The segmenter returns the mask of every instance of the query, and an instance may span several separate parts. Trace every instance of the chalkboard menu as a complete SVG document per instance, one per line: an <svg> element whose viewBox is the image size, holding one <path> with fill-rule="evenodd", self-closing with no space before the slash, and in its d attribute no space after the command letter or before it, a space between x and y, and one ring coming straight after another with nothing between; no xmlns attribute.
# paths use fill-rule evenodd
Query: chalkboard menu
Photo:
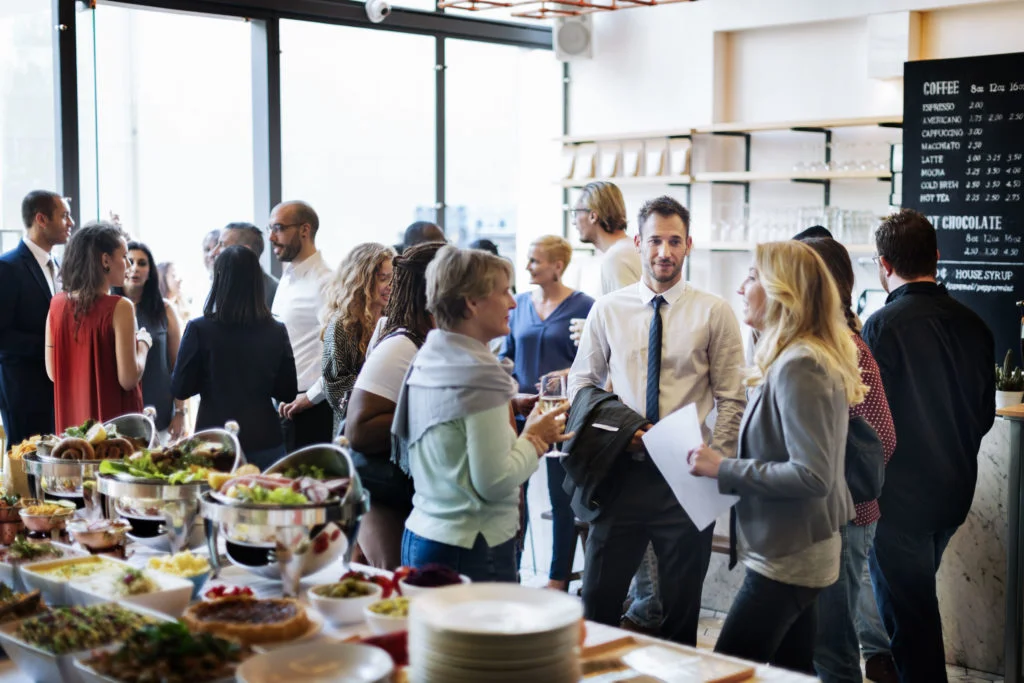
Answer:
<svg viewBox="0 0 1024 683"><path fill-rule="evenodd" d="M903 191L903 206L926 214L936 229L940 254L937 274L953 296L981 315L996 335L996 358L1001 360L1007 349L1022 353L1020 318L1014 302L1024 299L1024 97L1024 53L911 62L905 63Z"/></svg>

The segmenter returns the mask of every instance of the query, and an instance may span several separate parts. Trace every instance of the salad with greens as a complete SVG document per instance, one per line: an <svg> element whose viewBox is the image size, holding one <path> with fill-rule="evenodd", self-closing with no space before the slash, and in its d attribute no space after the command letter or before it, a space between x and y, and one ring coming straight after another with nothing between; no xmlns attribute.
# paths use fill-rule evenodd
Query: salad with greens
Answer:
<svg viewBox="0 0 1024 683"><path fill-rule="evenodd" d="M144 449L122 460L108 461L101 462L100 474L123 475L144 479L156 479L166 481L170 484L187 484L207 481L210 471L214 469L214 459L224 451L222 447L208 443L190 440L162 449Z"/></svg>

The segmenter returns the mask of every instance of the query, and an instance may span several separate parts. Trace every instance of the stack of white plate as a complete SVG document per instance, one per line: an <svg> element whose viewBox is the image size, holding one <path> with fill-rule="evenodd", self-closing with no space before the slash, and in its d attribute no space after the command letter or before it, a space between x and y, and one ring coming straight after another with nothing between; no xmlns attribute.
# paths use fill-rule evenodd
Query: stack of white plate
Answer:
<svg viewBox="0 0 1024 683"><path fill-rule="evenodd" d="M410 604L409 631L410 683L500 683L576 683L581 679L578 651L583 606L577 599L560 592L524 587L516 584L477 583L445 587L417 596Z"/></svg>

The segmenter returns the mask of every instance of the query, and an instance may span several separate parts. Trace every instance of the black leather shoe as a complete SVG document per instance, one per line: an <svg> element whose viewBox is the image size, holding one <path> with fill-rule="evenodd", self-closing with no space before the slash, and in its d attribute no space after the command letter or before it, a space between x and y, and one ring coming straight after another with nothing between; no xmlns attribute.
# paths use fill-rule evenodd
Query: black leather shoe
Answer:
<svg viewBox="0 0 1024 683"><path fill-rule="evenodd" d="M887 653L878 653L867 659L865 663L865 675L867 679L876 683L900 683L899 677L891 654Z"/></svg>

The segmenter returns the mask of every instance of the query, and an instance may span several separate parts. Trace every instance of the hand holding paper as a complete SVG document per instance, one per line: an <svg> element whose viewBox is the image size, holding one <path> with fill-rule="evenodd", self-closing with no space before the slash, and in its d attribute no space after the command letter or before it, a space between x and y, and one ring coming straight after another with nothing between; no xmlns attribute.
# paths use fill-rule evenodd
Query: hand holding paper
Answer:
<svg viewBox="0 0 1024 683"><path fill-rule="evenodd" d="M679 502L699 530L705 529L740 499L736 496L720 494L715 480L691 474L688 453L703 446L703 438L695 404L689 404L662 419L644 435L643 440L648 452Z"/></svg>

